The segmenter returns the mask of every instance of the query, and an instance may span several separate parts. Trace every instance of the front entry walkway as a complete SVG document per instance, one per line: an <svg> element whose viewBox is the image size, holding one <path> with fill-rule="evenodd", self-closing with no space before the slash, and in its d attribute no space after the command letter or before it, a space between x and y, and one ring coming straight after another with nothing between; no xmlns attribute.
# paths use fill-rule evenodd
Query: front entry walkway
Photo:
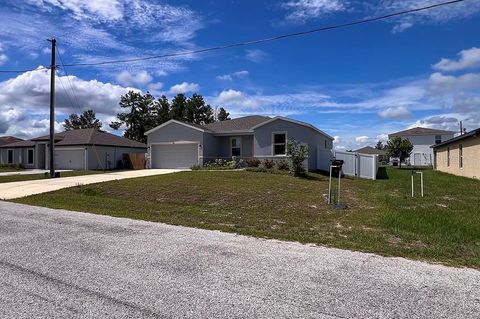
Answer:
<svg viewBox="0 0 480 319"><path fill-rule="evenodd" d="M40 174L49 173L49 170L39 169L27 169L25 170L14 171L8 172L4 172L0 173L0 176L6 176L25 175L31 175ZM55 170L58 172L67 172L71 170L69 170Z"/></svg>
<svg viewBox="0 0 480 319"><path fill-rule="evenodd" d="M0 183L0 199L7 200L38 194L76 186L124 179L159 175L173 173L186 170L174 169L147 169L145 170L137 170L117 172L101 174L88 175L50 179L46 179L26 181L6 183Z"/></svg>

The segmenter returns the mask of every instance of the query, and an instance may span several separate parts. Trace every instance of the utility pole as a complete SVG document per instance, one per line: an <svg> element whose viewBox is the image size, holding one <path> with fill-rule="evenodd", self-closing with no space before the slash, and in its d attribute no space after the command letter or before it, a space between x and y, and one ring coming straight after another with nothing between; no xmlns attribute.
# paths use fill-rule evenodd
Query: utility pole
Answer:
<svg viewBox="0 0 480 319"><path fill-rule="evenodd" d="M52 39L48 40L51 44L51 60L50 71L51 75L50 80L50 126L49 145L50 143L49 152L49 162L50 178L55 178L55 159L54 144L54 140L55 108L55 77L56 63L55 59L56 39L52 38Z"/></svg>

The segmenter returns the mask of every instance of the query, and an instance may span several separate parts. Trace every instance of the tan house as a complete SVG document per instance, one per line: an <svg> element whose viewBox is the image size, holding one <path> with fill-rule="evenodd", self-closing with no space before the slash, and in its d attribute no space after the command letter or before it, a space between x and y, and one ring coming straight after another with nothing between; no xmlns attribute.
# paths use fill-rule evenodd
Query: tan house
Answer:
<svg viewBox="0 0 480 319"><path fill-rule="evenodd" d="M479 179L480 177L480 128L445 141L436 145L432 146L434 153L434 168L440 171L460 176Z"/></svg>

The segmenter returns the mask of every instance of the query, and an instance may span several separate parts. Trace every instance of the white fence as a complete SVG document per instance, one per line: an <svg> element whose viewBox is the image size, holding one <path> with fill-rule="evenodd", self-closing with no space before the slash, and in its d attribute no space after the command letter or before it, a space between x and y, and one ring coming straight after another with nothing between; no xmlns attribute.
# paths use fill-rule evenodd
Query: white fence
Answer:
<svg viewBox="0 0 480 319"><path fill-rule="evenodd" d="M347 152L335 151L335 159L341 160L345 161L343 165L342 170L345 175L358 177L376 180L376 177L378 169L378 155L364 154L357 153L353 152Z"/></svg>

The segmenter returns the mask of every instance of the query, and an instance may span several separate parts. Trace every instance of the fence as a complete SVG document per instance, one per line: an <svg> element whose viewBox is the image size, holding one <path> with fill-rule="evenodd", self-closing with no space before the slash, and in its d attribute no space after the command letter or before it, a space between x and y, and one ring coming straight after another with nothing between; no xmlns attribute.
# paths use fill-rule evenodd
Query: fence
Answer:
<svg viewBox="0 0 480 319"><path fill-rule="evenodd" d="M342 169L343 173L348 176L352 176L376 180L376 178L378 167L378 155L364 154L352 152L347 152L335 151L335 158L339 160L343 160L344 162Z"/></svg>

